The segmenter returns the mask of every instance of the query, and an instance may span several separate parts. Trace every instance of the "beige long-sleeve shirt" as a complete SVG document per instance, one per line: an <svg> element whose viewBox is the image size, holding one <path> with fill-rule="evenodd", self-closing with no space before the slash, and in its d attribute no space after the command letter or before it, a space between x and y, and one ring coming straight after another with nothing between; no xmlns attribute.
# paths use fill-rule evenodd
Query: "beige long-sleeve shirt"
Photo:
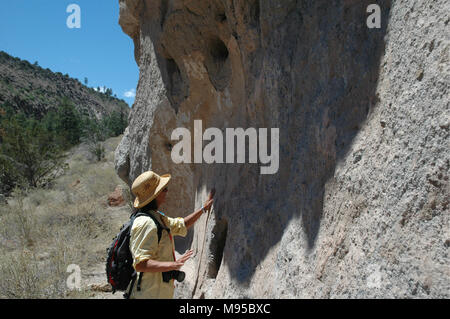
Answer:
<svg viewBox="0 0 450 319"><path fill-rule="evenodd" d="M163 225L170 229L170 236L167 231L163 230L159 244L158 243L157 227L154 221L149 217L145 216L141 216L135 219L131 230L130 239L130 248L133 258L133 267L143 261L150 259L158 261L175 261L174 246L173 236L186 236L187 230L183 218L173 218L165 216L162 212L151 211L150 213ZM145 272L142 277L141 286L141 290L137 292L137 279L130 298L139 299L169 299L173 298L174 288L174 280L167 283L163 281L161 272Z"/></svg>

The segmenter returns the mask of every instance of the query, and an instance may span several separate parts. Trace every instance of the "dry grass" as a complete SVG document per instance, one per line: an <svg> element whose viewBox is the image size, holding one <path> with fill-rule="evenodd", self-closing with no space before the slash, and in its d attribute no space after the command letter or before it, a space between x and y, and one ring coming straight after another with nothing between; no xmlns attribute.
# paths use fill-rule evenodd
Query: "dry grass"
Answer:
<svg viewBox="0 0 450 319"><path fill-rule="evenodd" d="M0 283L0 298L87 298L90 292L85 289L70 291L65 283L68 277L67 267L71 264L78 264L82 271L105 260L107 247L118 230L117 225L128 218L127 208L124 208L123 220L119 221L112 219L106 203L107 195L112 192L117 185L125 185L116 175L112 164L113 157L112 152L120 139L116 138L108 141L107 158L102 162L93 162L86 157L81 146L74 150L68 159L69 170L57 179L51 189L34 189L26 191L16 190L7 205L0 205L0 271L2 279Z"/></svg>

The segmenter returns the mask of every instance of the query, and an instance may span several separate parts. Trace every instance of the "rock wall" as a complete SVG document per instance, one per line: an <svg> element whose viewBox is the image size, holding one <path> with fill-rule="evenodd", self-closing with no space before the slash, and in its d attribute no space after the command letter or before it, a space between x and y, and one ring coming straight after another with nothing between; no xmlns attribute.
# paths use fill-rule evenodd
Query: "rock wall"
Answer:
<svg viewBox="0 0 450 319"><path fill-rule="evenodd" d="M448 250L450 243L449 216L449 117L448 98L449 76L448 1L364 0L321 1L211 0L120 0L120 25L135 42L135 55L140 71L137 94L126 133L116 152L116 171L129 185L143 171L151 169L161 174L170 172L173 176L164 211L173 216L185 216L202 205L210 188L216 187L216 200L210 216L203 215L188 236L176 242L179 253L192 246L196 256L185 265L186 281L177 287L177 296L188 298L242 298L449 297L450 277ZM194 120L202 120L203 128L279 128L279 171L274 175L261 175L259 164L176 164L171 160L172 130L183 126L193 132ZM367 28L367 6L376 2L381 9L381 28Z"/></svg>

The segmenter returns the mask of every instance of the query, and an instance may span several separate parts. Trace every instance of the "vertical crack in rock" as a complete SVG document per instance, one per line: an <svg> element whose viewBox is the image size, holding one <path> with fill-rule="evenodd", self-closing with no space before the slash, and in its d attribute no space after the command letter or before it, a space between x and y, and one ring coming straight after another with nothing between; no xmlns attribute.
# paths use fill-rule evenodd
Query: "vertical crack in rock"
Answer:
<svg viewBox="0 0 450 319"><path fill-rule="evenodd" d="M163 28L166 17L168 10L169 1L161 1L161 20L160 24L161 28Z"/></svg>
<svg viewBox="0 0 450 319"><path fill-rule="evenodd" d="M212 236L209 247L208 273L208 277L215 279L218 273L222 262L223 254L226 242L228 229L228 222L224 219L217 222L212 231Z"/></svg>
<svg viewBox="0 0 450 319"><path fill-rule="evenodd" d="M248 13L244 15L244 23L248 25L253 28L258 26L259 24L260 10L260 1L258 0L251 0L253 1L248 1L249 5L248 8Z"/></svg>

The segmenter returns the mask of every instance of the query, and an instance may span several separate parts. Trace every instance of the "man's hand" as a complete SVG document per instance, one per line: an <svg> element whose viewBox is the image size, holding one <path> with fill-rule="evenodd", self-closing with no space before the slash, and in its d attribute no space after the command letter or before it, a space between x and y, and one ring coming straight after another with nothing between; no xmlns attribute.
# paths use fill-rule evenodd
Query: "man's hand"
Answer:
<svg viewBox="0 0 450 319"><path fill-rule="evenodd" d="M210 193L208 199L205 203L203 207L197 210L184 218L184 222L187 229L188 229L193 226L196 221L200 218L204 211L209 211L214 201L213 198L215 193L215 189L213 188Z"/></svg>
<svg viewBox="0 0 450 319"><path fill-rule="evenodd" d="M205 211L208 211L211 207L214 201L213 199L210 199L206 201L203 207Z"/></svg>
<svg viewBox="0 0 450 319"><path fill-rule="evenodd" d="M204 205L203 208L204 206L205 211L207 211L211 208L211 204L212 205L214 200L213 199L213 198L215 194L215 188L214 188L210 191L208 199Z"/></svg>
<svg viewBox="0 0 450 319"><path fill-rule="evenodd" d="M174 266L173 270L179 270L184 264L193 254L193 250L189 250L182 255L179 259L174 262L173 261L173 266Z"/></svg>

